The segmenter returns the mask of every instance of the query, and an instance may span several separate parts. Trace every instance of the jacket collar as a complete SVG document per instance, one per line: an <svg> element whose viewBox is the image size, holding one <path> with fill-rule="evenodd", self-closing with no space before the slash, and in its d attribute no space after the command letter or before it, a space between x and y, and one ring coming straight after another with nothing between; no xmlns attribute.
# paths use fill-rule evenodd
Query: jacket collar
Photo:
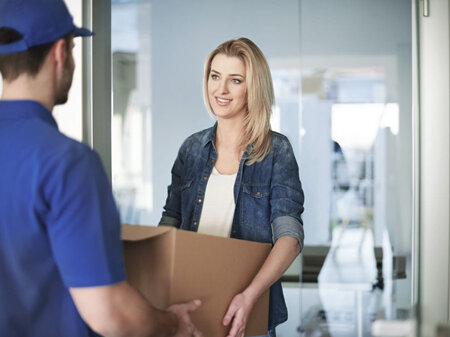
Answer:
<svg viewBox="0 0 450 337"><path fill-rule="evenodd" d="M215 138L217 126L217 121L212 128L206 129L206 130L202 137L201 143L204 148L210 141L214 147L215 142Z"/></svg>
<svg viewBox="0 0 450 337"><path fill-rule="evenodd" d="M213 127L210 128L205 130L205 132L202 137L201 142L202 146L204 147L210 143L211 141L212 146L215 147L215 139L217 127L217 122L216 122ZM244 158L246 158L250 155L253 150L253 144L249 144L246 149L244 153Z"/></svg>

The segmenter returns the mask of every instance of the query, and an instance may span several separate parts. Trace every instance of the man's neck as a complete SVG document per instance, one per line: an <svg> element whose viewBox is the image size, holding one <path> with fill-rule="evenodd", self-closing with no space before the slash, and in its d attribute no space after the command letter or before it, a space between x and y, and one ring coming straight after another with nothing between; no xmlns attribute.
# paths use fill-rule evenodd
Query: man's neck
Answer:
<svg viewBox="0 0 450 337"><path fill-rule="evenodd" d="M31 78L31 77L22 75L16 79L10 82L6 81L3 82L3 90L1 98L3 100L31 100L36 101L40 103L45 106L48 110L52 111L54 106L54 100L51 94L52 90L49 86L50 81L45 81L45 79L39 77Z"/></svg>

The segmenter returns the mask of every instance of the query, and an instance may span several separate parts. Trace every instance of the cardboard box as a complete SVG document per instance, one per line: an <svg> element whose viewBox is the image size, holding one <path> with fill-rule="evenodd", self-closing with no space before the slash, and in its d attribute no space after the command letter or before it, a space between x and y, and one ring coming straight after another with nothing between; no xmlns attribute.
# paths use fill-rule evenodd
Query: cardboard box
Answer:
<svg viewBox="0 0 450 337"><path fill-rule="evenodd" d="M246 288L261 267L270 251L272 245L241 240L211 236L167 227L136 226L124 225L122 229L122 236L124 243L125 266L130 284L136 288L157 308L164 309L170 305L176 303L189 301L197 298L202 301L202 306L192 314L193 323L203 332L204 337L225 337L229 329L223 326L222 321L230 302L234 296ZM246 336L267 335L269 297L269 290L257 302L250 316L246 332Z"/></svg>

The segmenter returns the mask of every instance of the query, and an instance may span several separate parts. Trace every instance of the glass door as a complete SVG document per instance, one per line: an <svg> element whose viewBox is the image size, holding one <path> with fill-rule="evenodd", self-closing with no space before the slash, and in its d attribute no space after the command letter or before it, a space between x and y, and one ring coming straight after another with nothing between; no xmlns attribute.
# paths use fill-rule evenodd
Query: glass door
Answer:
<svg viewBox="0 0 450 337"><path fill-rule="evenodd" d="M341 2L300 0L301 117L303 133L301 147L302 178L310 207L305 207L305 232L308 224L314 224L305 240L311 247L328 246L326 257L319 261L313 251L309 257L306 246L303 261L304 268L321 264L317 284L305 282L301 285L301 331L303 335L370 336L372 324L375 320L405 319L411 316L412 300L412 230L413 226L412 171L412 9L410 1L395 1L364 2L348 0Z"/></svg>
<svg viewBox="0 0 450 337"><path fill-rule="evenodd" d="M289 320L277 328L277 336L370 336L372 322L377 319L403 319L411 316L412 296L413 179L412 142L412 4L410 0L385 1L329 0L288 0L281 3L269 0L231 1L224 2L173 0L113 0L111 5L112 101L112 175L113 187L124 223L156 225L159 221L170 181L170 171L180 145L190 134L214 125L203 104L202 95L203 63L208 53L223 41L243 36L250 38L262 49L270 65L276 96L271 122L273 130L283 133L290 139L299 165L306 198L304 218L305 246L302 256L291 267L282 279L289 310Z"/></svg>

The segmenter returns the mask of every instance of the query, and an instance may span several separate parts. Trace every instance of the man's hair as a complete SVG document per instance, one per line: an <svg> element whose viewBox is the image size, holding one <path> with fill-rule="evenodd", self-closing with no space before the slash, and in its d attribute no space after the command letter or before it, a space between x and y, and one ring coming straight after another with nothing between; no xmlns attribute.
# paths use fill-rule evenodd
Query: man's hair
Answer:
<svg viewBox="0 0 450 337"><path fill-rule="evenodd" d="M22 74L26 74L33 77L37 75L43 65L44 61L55 42L50 43L34 47L22 52L11 54L0 54L0 72L4 80L10 81L14 80ZM19 41L23 38L23 35L17 31L3 26L0 30L0 44L7 44ZM70 41L72 37L72 32L64 37L66 44L66 49L69 53L71 46Z"/></svg>

